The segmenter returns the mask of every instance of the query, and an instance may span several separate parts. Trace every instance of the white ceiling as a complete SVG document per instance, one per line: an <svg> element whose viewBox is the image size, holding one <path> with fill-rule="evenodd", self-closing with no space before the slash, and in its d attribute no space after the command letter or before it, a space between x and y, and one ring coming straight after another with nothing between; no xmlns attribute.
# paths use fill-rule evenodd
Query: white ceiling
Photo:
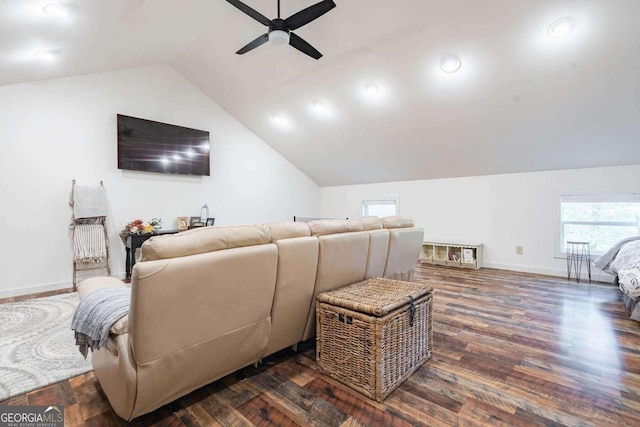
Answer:
<svg viewBox="0 0 640 427"><path fill-rule="evenodd" d="M51 0L0 0L0 84L4 84L161 63L170 64L321 186L629 164L640 164L640 0L405 0L336 0L337 8L295 32L325 54L318 62L289 47L278 48L266 44L242 56L233 53L266 29L223 0L68 0L76 6L74 20L55 20L40 11ZM547 36L548 24L565 15L577 19L576 31L564 38L552 39ZM441 57L451 54L461 57L463 67L455 74L445 74L438 68ZM246 0L247 4L270 18L276 17L276 0ZM314 3L318 0L282 0L283 18ZM61 49L57 63L43 64L32 56L35 50ZM378 100L365 97L364 86L373 81L382 89ZM310 108L313 100L322 101L330 109L321 117ZM276 113L286 120L286 127L273 122Z"/></svg>

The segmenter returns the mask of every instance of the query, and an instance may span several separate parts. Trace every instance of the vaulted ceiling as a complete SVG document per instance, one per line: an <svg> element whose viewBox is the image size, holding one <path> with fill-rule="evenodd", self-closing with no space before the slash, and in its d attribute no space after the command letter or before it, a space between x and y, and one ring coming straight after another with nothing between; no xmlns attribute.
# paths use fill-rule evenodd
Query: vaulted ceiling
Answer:
<svg viewBox="0 0 640 427"><path fill-rule="evenodd" d="M640 0L403 0L335 0L337 8L295 32L325 55L318 62L289 47L264 45L242 56L233 52L265 32L265 28L223 0L68 0L73 7L71 19L55 19L42 13L42 8L55 0L0 0L0 85L167 62L321 186L615 165L640 164ZM548 26L558 18L574 17L576 29L564 38L549 38ZM276 17L276 0L245 0L248 5L270 18ZM310 5L318 0L281 0L284 18ZM444 73L440 67L441 58L452 54L463 63L456 73ZM50 65L33 53L53 50ZM372 97L364 87L375 84L379 91ZM313 103L325 106L320 112Z"/></svg>

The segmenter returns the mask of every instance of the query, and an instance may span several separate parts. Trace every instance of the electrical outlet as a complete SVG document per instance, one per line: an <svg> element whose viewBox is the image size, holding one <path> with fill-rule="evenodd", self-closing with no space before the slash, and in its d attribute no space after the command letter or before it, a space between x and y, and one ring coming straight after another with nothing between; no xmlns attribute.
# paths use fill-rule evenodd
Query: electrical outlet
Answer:
<svg viewBox="0 0 640 427"><path fill-rule="evenodd" d="M523 247L521 246L516 246L515 252L517 253L515 254L522 255L523 253Z"/></svg>

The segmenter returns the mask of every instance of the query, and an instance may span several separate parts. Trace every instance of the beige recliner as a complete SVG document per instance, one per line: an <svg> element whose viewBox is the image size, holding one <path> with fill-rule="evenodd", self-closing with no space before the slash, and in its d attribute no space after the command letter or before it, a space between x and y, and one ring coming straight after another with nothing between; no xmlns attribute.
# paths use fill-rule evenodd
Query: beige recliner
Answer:
<svg viewBox="0 0 640 427"><path fill-rule="evenodd" d="M417 262L423 237L423 230L413 227L413 220L401 217L388 219L384 222L377 218L368 217L355 220L334 220L254 226L210 227L191 230L174 235L155 236L142 245L142 260L134 266L132 278L132 296L129 314L112 326L107 346L92 353L95 373L115 412L126 421L145 414L202 386L278 351L313 337L315 332L315 294L376 276L411 278ZM113 278L92 278L80 284L81 297L100 287L124 285Z"/></svg>

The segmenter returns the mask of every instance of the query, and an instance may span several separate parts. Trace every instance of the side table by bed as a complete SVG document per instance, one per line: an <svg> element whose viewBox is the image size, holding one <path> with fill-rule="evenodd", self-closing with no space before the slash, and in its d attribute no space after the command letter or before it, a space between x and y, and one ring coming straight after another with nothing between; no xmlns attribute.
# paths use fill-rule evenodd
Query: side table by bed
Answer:
<svg viewBox="0 0 640 427"><path fill-rule="evenodd" d="M576 278L576 282L579 283L582 269L582 263L585 262L587 267L589 281L591 284L591 266L590 243L581 241L567 241L567 270L568 280L570 280L572 268Z"/></svg>

